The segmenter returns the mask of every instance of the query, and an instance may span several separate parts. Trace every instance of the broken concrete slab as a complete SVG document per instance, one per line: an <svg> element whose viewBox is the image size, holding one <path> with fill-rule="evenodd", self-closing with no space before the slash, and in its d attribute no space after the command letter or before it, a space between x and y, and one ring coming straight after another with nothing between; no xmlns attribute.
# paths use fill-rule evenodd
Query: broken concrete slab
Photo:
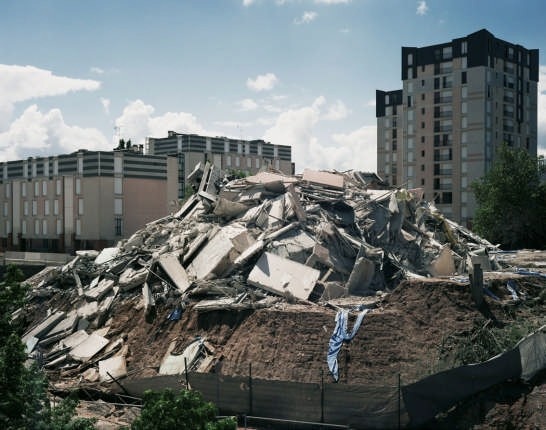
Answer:
<svg viewBox="0 0 546 430"><path fill-rule="evenodd" d="M277 294L284 295L288 294L302 300L307 300L312 292L315 285L320 275L320 271L311 268L299 263L278 256L266 251L260 258L248 276L248 282L251 284Z"/></svg>
<svg viewBox="0 0 546 430"><path fill-rule="evenodd" d="M65 318L66 312L61 311L57 311L47 317L43 320L37 325L29 331L23 335L22 340L26 344L29 339L33 337L40 339L44 338L53 327L58 324L61 320Z"/></svg>
<svg viewBox="0 0 546 430"><path fill-rule="evenodd" d="M115 283L113 279L103 278L97 285L97 286L89 289L84 292L85 298L90 301L99 301L107 294L111 291Z"/></svg>
<svg viewBox="0 0 546 430"><path fill-rule="evenodd" d="M145 267L140 269L136 269L129 267L123 272L118 281L118 285L122 291L127 291L142 285L145 281L148 275L148 269Z"/></svg>
<svg viewBox="0 0 546 430"><path fill-rule="evenodd" d="M347 283L347 287L349 294L356 295L360 295L370 293L370 287L375 274L375 264L363 255L356 260L353 270L350 275Z"/></svg>
<svg viewBox="0 0 546 430"><path fill-rule="evenodd" d="M91 320L97 315L98 311L98 303L95 301L87 303L86 303L77 308L77 313L78 317L89 320Z"/></svg>
<svg viewBox="0 0 546 430"><path fill-rule="evenodd" d="M90 360L108 344L109 340L105 338L94 333L93 333L84 340L76 346L72 348L70 352L70 356L74 359L82 362L86 362Z"/></svg>
<svg viewBox="0 0 546 430"><path fill-rule="evenodd" d="M190 284L189 278L187 273L183 266L181 265L177 255L169 253L162 255L159 259L159 264L180 292L183 293L189 288Z"/></svg>
<svg viewBox="0 0 546 430"><path fill-rule="evenodd" d="M182 354L178 355L172 355L171 353L176 345L176 341L172 341L164 357L159 370L159 375L174 375L183 373L186 370L190 371L191 367L198 356L201 352L203 347L203 339L199 338L190 343L184 350Z"/></svg>
<svg viewBox="0 0 546 430"><path fill-rule="evenodd" d="M247 211L248 207L247 205L238 202L230 201L227 199L222 197L218 197L213 212L214 215L222 217L227 220L233 219Z"/></svg>
<svg viewBox="0 0 546 430"><path fill-rule="evenodd" d="M99 255L95 258L94 263L96 265L101 265L109 262L115 259L119 252L120 251L118 247L111 247L107 248L103 248Z"/></svg>
<svg viewBox="0 0 546 430"><path fill-rule="evenodd" d="M316 184L322 186L341 190L344 189L344 179L343 175L321 171L317 171L308 169L305 169L302 176L303 180L313 184Z"/></svg>
<svg viewBox="0 0 546 430"><path fill-rule="evenodd" d="M89 336L85 330L78 330L65 338L60 342L64 347L73 348L75 347L86 340Z"/></svg>
<svg viewBox="0 0 546 430"><path fill-rule="evenodd" d="M428 269L432 276L450 276L456 273L455 263L451 249L446 244L442 249L437 257L433 260Z"/></svg>
<svg viewBox="0 0 546 430"><path fill-rule="evenodd" d="M209 241L194 259L188 267L188 273L198 279L205 279L219 275L226 271L238 255L229 237L221 231L218 231Z"/></svg>
<svg viewBox="0 0 546 430"><path fill-rule="evenodd" d="M119 356L114 356L104 360L100 360L98 363L99 367L99 372L100 380L104 382L112 382L115 380L112 378L118 379L126 376L127 374L126 360L124 356L118 355Z"/></svg>

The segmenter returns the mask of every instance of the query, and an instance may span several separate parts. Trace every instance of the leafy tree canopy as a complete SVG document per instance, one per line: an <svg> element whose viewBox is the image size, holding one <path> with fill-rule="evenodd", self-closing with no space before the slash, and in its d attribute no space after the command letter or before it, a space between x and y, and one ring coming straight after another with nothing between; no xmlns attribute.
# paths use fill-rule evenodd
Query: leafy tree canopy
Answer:
<svg viewBox="0 0 546 430"><path fill-rule="evenodd" d="M527 248L542 249L546 248L546 224L544 220L546 216L546 186L541 183L537 159L531 156L523 149L513 149L504 144L498 150L498 154L490 170L479 180L472 184L478 206L474 220L474 230L493 243L499 243L504 249L514 249Z"/></svg>

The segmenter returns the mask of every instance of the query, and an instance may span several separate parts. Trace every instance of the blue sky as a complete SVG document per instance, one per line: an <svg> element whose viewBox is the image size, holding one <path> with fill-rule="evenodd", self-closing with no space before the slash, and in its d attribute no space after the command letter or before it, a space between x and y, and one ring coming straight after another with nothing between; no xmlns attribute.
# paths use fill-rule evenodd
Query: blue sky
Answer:
<svg viewBox="0 0 546 430"><path fill-rule="evenodd" d="M0 11L0 161L67 152L81 148L110 150L118 136L143 144L145 136L162 137L170 130L252 139L263 138L276 144L291 144L297 172L306 167L319 168L376 170L375 144L375 89L389 90L401 88L400 71L401 46L422 46L444 42L486 28L499 38L546 52L546 2L539 0L515 1L437 0L415 1L393 0L167 0L152 1L127 0L1 0ZM541 153L546 152L546 85L542 85L539 100L539 143ZM541 66L541 79L546 80L546 66Z"/></svg>

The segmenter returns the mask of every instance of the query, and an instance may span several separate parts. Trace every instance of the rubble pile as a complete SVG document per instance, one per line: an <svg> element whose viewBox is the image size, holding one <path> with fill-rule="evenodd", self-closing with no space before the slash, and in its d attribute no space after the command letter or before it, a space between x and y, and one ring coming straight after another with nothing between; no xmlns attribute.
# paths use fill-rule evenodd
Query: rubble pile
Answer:
<svg viewBox="0 0 546 430"><path fill-rule="evenodd" d="M274 306L281 302L298 302L308 306L332 305L334 299L352 296L373 296L392 289L403 279L411 278L464 275L477 262L489 269L497 263L487 254L494 246L446 218L431 204L423 200L421 190L385 189L377 176L353 171L343 173L306 170L299 176L287 176L274 172L262 172L250 177L229 181L221 177L219 169L209 163L197 167L188 178L196 191L176 213L150 223L115 247L96 251L78 251L76 257L64 266L46 269L28 280L33 301L43 303L48 300L49 312L45 318L37 317L23 339L27 348L45 369L78 376L88 381L114 381L127 374L126 357L128 350L127 334L109 334L110 325L118 316L112 312L115 303L138 300L147 320L154 320L156 305L164 300L175 305L168 319L175 320L189 307L200 313L221 310L259 309ZM215 348L204 338L198 338L182 349L172 341L158 369L158 374L180 374L186 369L210 370Z"/></svg>

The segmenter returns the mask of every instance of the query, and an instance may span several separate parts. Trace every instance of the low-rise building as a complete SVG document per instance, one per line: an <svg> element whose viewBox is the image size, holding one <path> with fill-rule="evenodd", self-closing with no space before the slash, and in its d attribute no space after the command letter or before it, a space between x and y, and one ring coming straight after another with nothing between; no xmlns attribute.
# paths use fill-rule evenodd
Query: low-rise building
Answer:
<svg viewBox="0 0 546 430"><path fill-rule="evenodd" d="M176 209L177 197L178 170L176 157L145 155L137 150L113 151L93 151L81 150L74 153L56 156L31 158L0 163L0 248L4 250L70 252L79 249L98 249L108 246L140 229L145 223L164 216Z"/></svg>
<svg viewBox="0 0 546 430"><path fill-rule="evenodd" d="M223 137L214 137L180 133L169 131L166 138L157 138L147 137L146 142L145 153L159 155L178 155L178 178L179 182L178 197L183 199L185 190L185 180L199 162L209 161L219 168L226 172L233 171L243 172L247 174L254 174L264 167L272 167L286 174L293 174L295 169L291 159L291 146L285 145L276 145L260 140L246 140Z"/></svg>

